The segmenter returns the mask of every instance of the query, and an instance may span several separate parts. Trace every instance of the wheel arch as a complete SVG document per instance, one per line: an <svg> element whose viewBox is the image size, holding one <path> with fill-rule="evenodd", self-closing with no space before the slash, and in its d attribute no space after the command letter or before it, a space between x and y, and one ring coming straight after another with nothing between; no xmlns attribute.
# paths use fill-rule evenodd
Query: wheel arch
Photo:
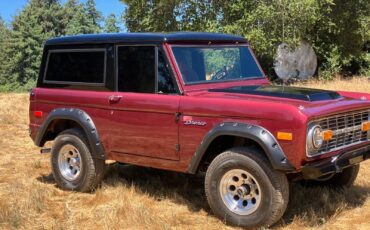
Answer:
<svg viewBox="0 0 370 230"><path fill-rule="evenodd" d="M210 153L216 156L222 152L212 153L212 147L221 140L226 140L231 138L235 144L229 145L231 144L226 141L225 149L220 149L224 151L232 147L245 146L247 145L241 145L240 140L247 141L249 146L253 146L261 150L274 169L282 171L294 171L295 169L291 163L288 160L279 144L273 135L267 130L261 126L242 123L234 122L225 122L219 124L216 126L206 134L191 160L188 169L188 173L197 173L204 162L209 156Z"/></svg>
<svg viewBox="0 0 370 230"><path fill-rule="evenodd" d="M44 146L45 142L49 140L53 140L59 133L69 128L79 128L83 131L87 138L94 158L102 159L106 159L105 151L100 139L98 132L94 123L90 116L84 111L80 109L72 108L59 108L51 111L43 123L40 127L37 133L35 140L35 144L40 147Z"/></svg>

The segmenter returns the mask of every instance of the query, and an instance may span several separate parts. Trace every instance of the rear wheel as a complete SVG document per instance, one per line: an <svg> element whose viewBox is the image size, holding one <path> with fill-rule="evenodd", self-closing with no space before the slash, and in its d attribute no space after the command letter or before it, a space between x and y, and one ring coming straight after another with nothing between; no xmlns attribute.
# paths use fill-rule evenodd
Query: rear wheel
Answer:
<svg viewBox="0 0 370 230"><path fill-rule="evenodd" d="M84 192L89 192L95 189L100 182L104 175L105 167L105 161L100 159L93 158L88 146L88 142L83 132L78 129L68 129L59 134L55 140L52 149L51 158L51 162L53 174L58 186L67 190L74 190Z"/></svg>
<svg viewBox="0 0 370 230"><path fill-rule="evenodd" d="M211 163L206 173L205 188L208 202L215 215L229 224L237 226L250 227L254 227L269 226L277 222L282 216L286 209L289 198L289 185L286 177L283 173L273 170L267 160L263 157L262 153L250 148L234 148L217 156Z"/></svg>

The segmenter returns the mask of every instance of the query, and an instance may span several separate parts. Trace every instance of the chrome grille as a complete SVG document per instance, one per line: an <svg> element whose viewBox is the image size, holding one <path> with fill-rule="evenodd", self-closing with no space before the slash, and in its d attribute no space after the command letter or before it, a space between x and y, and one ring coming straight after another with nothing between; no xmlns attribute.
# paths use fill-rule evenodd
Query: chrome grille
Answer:
<svg viewBox="0 0 370 230"><path fill-rule="evenodd" d="M365 132L361 130L362 124L365 121L370 121L370 110L364 110L360 111L357 111L335 115L318 120L315 122L321 126L323 130L333 130L333 137L331 140L324 142L323 146L318 150L318 154L322 154L327 152L336 150L356 144L370 140L370 132Z"/></svg>

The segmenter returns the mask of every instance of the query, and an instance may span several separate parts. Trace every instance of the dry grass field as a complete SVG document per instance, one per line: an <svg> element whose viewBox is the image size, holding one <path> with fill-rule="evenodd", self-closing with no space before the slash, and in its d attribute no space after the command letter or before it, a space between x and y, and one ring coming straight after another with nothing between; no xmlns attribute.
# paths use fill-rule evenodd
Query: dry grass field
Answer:
<svg viewBox="0 0 370 230"><path fill-rule="evenodd" d="M28 136L28 94L0 94L0 229L161 229L232 229L216 218L211 214L204 195L202 177L131 166L124 166L114 165L110 166L101 188L91 194L63 191L57 188L51 172L49 161L49 155L41 155ZM297 184L292 184L290 202L286 213L281 221L272 228L279 229L315 228L330 229L370 229L370 161L362 164L360 174L353 188L337 191L325 188L305 188ZM338 80L330 83L310 82L304 86L331 89L370 92L370 81L364 77L351 80Z"/></svg>

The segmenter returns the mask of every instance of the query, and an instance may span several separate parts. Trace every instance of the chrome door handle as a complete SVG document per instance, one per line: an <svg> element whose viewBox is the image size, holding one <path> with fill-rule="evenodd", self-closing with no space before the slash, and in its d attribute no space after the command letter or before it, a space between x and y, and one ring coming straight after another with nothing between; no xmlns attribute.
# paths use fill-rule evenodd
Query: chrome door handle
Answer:
<svg viewBox="0 0 370 230"><path fill-rule="evenodd" d="M123 96L117 95L112 95L110 96L109 97L109 102L112 103L116 103L120 101L122 97Z"/></svg>

